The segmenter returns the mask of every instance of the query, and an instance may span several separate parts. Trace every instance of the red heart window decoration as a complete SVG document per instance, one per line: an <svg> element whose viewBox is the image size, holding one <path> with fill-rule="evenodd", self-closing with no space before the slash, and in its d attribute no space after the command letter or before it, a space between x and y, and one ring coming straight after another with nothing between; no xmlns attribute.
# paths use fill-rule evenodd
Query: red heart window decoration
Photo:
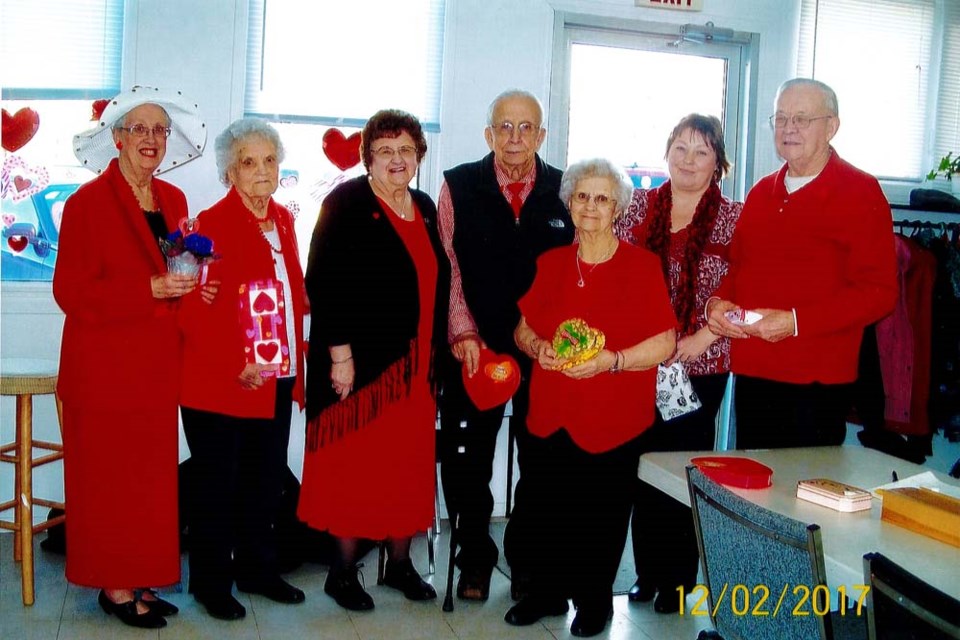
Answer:
<svg viewBox="0 0 960 640"><path fill-rule="evenodd" d="M516 362L511 356L504 354L498 354L488 349L480 349L478 371L473 377L468 377L465 366L462 371L464 386L473 404L480 410L487 410L507 402L515 393L520 383L520 369Z"/></svg>
<svg viewBox="0 0 960 640"><path fill-rule="evenodd" d="M265 292L261 291L254 300L253 307L254 311L260 314L272 312L277 307L272 297Z"/></svg>
<svg viewBox="0 0 960 640"><path fill-rule="evenodd" d="M26 247L28 243L28 238L25 236L11 236L7 238L7 243L14 253L19 253L23 251Z"/></svg>
<svg viewBox="0 0 960 640"><path fill-rule="evenodd" d="M322 140L322 148L325 155L335 166L344 171L360 163L360 149L361 137L359 131L346 138L339 129L331 128L324 133Z"/></svg>
<svg viewBox="0 0 960 640"><path fill-rule="evenodd" d="M12 153L26 145L34 136L38 130L40 122L38 113L31 108L22 108L12 116L3 108L2 113L2 147Z"/></svg>

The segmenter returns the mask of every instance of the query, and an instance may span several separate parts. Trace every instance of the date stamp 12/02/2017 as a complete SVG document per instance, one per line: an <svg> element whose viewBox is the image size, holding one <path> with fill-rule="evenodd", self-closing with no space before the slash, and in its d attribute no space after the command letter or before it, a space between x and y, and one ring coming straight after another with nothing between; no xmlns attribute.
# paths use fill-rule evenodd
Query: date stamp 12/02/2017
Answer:
<svg viewBox="0 0 960 640"><path fill-rule="evenodd" d="M829 614L834 594L841 602L855 601L855 605L849 612L860 617L870 585L841 585L832 590L825 585L782 584L777 586L761 584L752 585L724 583L712 599L710 587L704 584L696 584L689 592L681 586L676 589L679 599L679 615L708 616L714 617L726 607L736 616L773 617L780 615L803 616L825 616ZM686 607L686 595L696 595L696 601L692 607ZM847 615L846 607L840 606L840 615Z"/></svg>

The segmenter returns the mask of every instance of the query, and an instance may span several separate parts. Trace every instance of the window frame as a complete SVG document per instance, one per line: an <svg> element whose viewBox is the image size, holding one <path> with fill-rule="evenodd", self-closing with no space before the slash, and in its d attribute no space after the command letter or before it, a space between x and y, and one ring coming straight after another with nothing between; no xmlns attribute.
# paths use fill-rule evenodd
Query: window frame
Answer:
<svg viewBox="0 0 960 640"><path fill-rule="evenodd" d="M555 15L550 100L548 108L548 147L545 158L552 164L563 167L567 165L570 58L571 45L575 43L612 46L695 55L728 59L724 122L725 144L732 171L721 185L726 196L742 201L753 182L757 115L759 35L754 33L735 32L729 41L704 44L712 50L684 51L651 46L656 42L677 41L684 25L609 18L592 15L557 11Z"/></svg>

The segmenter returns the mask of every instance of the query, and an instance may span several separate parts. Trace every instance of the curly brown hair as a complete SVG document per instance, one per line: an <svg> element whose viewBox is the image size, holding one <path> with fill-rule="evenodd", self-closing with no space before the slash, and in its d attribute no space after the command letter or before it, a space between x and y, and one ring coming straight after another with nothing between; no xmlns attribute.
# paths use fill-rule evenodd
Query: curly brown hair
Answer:
<svg viewBox="0 0 960 640"><path fill-rule="evenodd" d="M361 132L361 156L365 169L369 170L373 156L372 143L379 138L396 138L405 132L412 137L416 146L418 163L422 160L427 150L427 143L419 120L410 113L397 109L385 109L377 112L368 119Z"/></svg>

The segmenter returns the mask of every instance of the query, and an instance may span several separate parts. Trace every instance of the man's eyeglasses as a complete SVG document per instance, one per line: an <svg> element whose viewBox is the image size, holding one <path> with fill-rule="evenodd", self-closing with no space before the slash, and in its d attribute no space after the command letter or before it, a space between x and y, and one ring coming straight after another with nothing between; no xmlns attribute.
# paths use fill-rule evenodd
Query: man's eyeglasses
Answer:
<svg viewBox="0 0 960 640"><path fill-rule="evenodd" d="M383 146L373 150L372 153L380 159L387 161L391 161L397 153L405 160L410 161L415 159L417 154L417 149L414 147L405 145L395 149L389 146Z"/></svg>
<svg viewBox="0 0 960 640"><path fill-rule="evenodd" d="M528 138L532 137L540 130L540 126L526 121L517 124L507 121L490 125L491 129L500 136L507 138L511 138L516 130L522 138Z"/></svg>
<svg viewBox="0 0 960 640"><path fill-rule="evenodd" d="M829 115L812 117L803 115L795 115L789 118L784 115L775 114L769 117L769 122L771 127L775 129L782 129L786 127L789 121L796 129L803 130L807 129L813 121L835 117L833 115Z"/></svg>
<svg viewBox="0 0 960 640"><path fill-rule="evenodd" d="M598 209L612 208L616 203L617 201L604 194L591 194L584 192L575 192L572 197L572 201L580 204L585 205L592 201Z"/></svg>
<svg viewBox="0 0 960 640"><path fill-rule="evenodd" d="M130 134L139 137L146 137L151 133L158 138L168 138L172 130L171 128L160 125L155 125L154 127L150 128L142 124L137 124L129 127L118 127L118 130L126 131Z"/></svg>

